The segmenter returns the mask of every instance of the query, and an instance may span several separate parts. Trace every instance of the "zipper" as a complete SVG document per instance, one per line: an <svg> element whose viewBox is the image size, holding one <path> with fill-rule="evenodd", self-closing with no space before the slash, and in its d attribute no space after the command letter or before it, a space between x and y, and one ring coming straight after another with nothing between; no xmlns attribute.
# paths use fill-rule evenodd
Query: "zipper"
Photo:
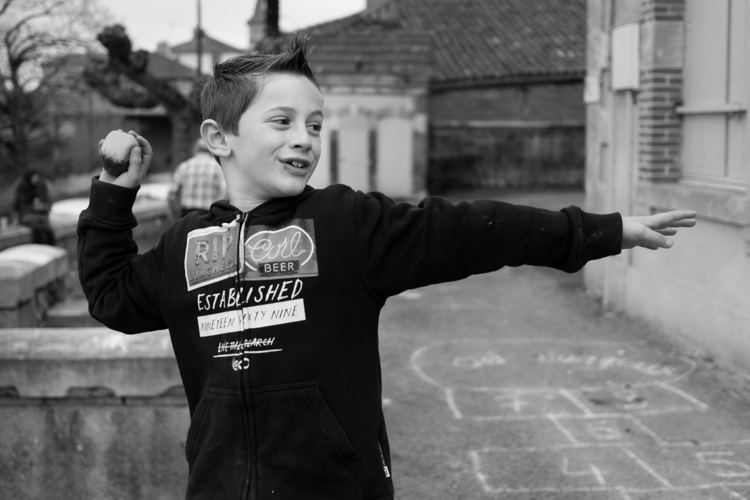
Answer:
<svg viewBox="0 0 750 500"><path fill-rule="evenodd" d="M257 500L257 459L254 446L256 433L255 432L254 418L252 418L253 404L251 390L245 390L245 377L247 377L247 387L252 389L251 372L251 366L247 369L238 371L238 394L245 433L246 459L248 466L243 482L242 495L242 500ZM235 279L235 288L241 298L242 283L241 278L244 267L244 246L245 226L249 215L244 212L238 216L240 226L238 234L237 249L237 271ZM237 306L240 322L240 337L243 338L246 328L242 300L238 300ZM249 394L249 402L247 396Z"/></svg>
<svg viewBox="0 0 750 500"><path fill-rule="evenodd" d="M378 441L378 447L379 449L381 462L383 469L384 474L386 478L390 478L391 476L389 470L388 465L385 458L380 441Z"/></svg>

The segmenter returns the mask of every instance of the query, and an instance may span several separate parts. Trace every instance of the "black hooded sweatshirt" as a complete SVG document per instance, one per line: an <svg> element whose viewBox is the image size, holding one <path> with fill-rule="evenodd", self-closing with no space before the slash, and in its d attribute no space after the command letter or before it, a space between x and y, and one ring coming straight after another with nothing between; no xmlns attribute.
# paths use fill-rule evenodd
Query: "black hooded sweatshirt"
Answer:
<svg viewBox="0 0 750 500"><path fill-rule="evenodd" d="M131 233L137 223L131 211L137 191L93 180L89 207L81 213L78 228L78 268L91 315L110 328L129 334L168 328L188 400L191 419L186 446L189 474L187 493L189 499L270 499L381 500L394 498L389 447L381 405L381 372L378 345L378 316L388 297L412 288L460 279L506 266L543 265L574 273L590 260L621 252L622 224L620 214L592 215L573 207L556 212L491 201L451 203L439 198L427 198L419 204L396 203L379 193L364 194L339 185L320 190L308 188L299 196L269 201L245 214L226 202L216 202L208 212L195 211L168 228L156 247L140 255Z"/></svg>

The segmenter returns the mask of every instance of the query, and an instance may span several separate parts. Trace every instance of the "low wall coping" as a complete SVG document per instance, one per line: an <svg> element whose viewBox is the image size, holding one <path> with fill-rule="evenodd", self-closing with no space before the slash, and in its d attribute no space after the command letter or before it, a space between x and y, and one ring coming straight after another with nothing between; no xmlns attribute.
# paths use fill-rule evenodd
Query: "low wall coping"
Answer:
<svg viewBox="0 0 750 500"><path fill-rule="evenodd" d="M81 393L81 389L106 388L105 394L121 396L158 396L182 384L168 331L161 330L134 335L128 335L102 327L84 328L16 328L0 329L0 387L15 389L20 397L63 397Z"/></svg>
<svg viewBox="0 0 750 500"><path fill-rule="evenodd" d="M175 358L168 330L161 330L132 335L124 334L105 327L67 327L65 328L12 328L0 329L0 360L49 359L69 359L74 360L144 358Z"/></svg>
<svg viewBox="0 0 750 500"><path fill-rule="evenodd" d="M32 244L23 244L0 251L0 308L14 308L18 305L31 299L36 291L65 276L68 271L68 264L67 253L65 249L48 245Z"/></svg>

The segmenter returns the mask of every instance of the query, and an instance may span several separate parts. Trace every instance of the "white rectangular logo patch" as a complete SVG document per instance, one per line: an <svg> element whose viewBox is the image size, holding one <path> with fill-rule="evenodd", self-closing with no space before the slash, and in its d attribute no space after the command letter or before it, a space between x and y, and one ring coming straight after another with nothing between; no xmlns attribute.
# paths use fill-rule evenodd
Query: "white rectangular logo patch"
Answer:
<svg viewBox="0 0 750 500"><path fill-rule="evenodd" d="M302 299L285 301L242 308L243 317L241 321L239 311L233 310L209 315L199 316L197 319L200 337L206 337L236 332L242 330L243 320L245 329L254 329L302 321L306 319L304 303Z"/></svg>

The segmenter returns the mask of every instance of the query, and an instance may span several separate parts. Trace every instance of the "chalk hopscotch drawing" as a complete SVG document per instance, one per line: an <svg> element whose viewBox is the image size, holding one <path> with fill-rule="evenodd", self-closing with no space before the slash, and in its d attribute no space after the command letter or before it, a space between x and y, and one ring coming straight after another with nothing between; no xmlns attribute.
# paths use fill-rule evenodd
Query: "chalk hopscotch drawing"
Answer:
<svg viewBox="0 0 750 500"><path fill-rule="evenodd" d="M464 339L437 343L417 350L411 357L411 368L422 380L440 389L450 414L458 421L482 422L487 425L527 425L543 439L543 446L517 447L488 446L467 452L474 476L488 496L527 499L581 494L588 498L620 498L624 500L668 499L750 500L750 438L725 435L711 423L710 406L676 386L696 368L688 358L669 357L615 342L582 342L554 339ZM528 485L528 466L532 463L537 471L532 486Z"/></svg>

